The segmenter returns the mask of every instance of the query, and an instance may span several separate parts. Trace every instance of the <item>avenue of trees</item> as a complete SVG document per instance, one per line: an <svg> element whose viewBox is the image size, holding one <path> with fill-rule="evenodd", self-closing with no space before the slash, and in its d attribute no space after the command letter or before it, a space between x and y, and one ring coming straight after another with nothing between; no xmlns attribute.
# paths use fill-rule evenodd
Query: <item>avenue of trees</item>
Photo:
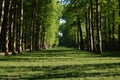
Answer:
<svg viewBox="0 0 120 80"><path fill-rule="evenodd" d="M63 33L63 37L60 37L61 41L61 45L65 45L69 47L74 47L83 50L85 50L100 54L105 50L120 50L120 0L63 0L67 3L69 4L63 6L65 7L64 13L62 18L66 20L66 23L61 24L61 26L60 28Z"/></svg>
<svg viewBox="0 0 120 80"><path fill-rule="evenodd" d="M56 47L54 46L58 45L58 36L59 20L62 11L62 7L59 1L57 0L0 0L0 50L1 52L5 52L5 55L8 55L9 52L12 52L13 55L19 53L17 54L21 54L23 53L23 49L29 49L29 51L34 51L41 50L45 48L52 47Z"/></svg>
<svg viewBox="0 0 120 80"><path fill-rule="evenodd" d="M120 0L0 0L0 52L5 52L5 55L8 55L9 52L12 52L13 55L19 53L17 54L21 54L23 53L23 49L29 49L29 51L36 51L41 50L43 49L57 46L58 44L61 46L74 47L78 49L85 50L100 54L105 50L120 50ZM59 20L61 19L65 20L65 23L61 23L59 26ZM62 36L58 36L59 32L60 32L64 35Z"/></svg>

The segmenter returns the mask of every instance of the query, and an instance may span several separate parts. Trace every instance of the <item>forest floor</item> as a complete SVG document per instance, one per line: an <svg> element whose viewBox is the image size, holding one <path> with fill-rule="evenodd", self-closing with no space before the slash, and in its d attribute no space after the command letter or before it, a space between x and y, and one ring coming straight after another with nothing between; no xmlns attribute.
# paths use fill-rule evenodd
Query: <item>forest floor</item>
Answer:
<svg viewBox="0 0 120 80"><path fill-rule="evenodd" d="M57 48L53 49L50 49L38 52L25 52L25 53L21 55L9 56L0 56L0 80L20 80L18 79L27 80L67 80L120 80L120 56L119 52L106 52L102 55L100 55L84 51L81 51L69 48Z"/></svg>

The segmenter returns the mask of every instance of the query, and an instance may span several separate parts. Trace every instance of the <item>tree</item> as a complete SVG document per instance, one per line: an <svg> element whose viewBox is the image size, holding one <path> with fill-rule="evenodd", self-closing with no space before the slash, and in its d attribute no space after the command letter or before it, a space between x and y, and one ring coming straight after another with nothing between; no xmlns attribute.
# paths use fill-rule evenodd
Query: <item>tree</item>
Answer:
<svg viewBox="0 0 120 80"><path fill-rule="evenodd" d="M22 51L22 36L23 24L23 0L21 0L21 4L20 8L21 6L20 13L21 11L20 16L20 22L19 35L19 44L18 53L20 54L24 53Z"/></svg>
<svg viewBox="0 0 120 80"><path fill-rule="evenodd" d="M0 34L1 34L2 22L3 22L4 14L5 2L5 0L0 1L2 2L1 10L1 14L0 23Z"/></svg>
<svg viewBox="0 0 120 80"><path fill-rule="evenodd" d="M1 30L2 32L2 27L4 16L4 12L5 4L5 0L2 0L1 3L2 3L1 7L1 11L0 22L0 44L2 44L2 35ZM1 46L0 46L1 49L3 47Z"/></svg>
<svg viewBox="0 0 120 80"><path fill-rule="evenodd" d="M102 45L101 32L101 27L99 21L99 12L98 8L99 4L98 6L98 0L96 0L96 21L97 33L97 41L98 39L97 47L97 51L99 52L96 52L102 54Z"/></svg>
<svg viewBox="0 0 120 80"><path fill-rule="evenodd" d="M9 26L10 22L9 24L10 16L9 18L10 14L11 4L11 0L9 0L8 3L8 7L7 11L8 9L7 16L7 22L5 35L5 54L6 56L10 54L8 54L9 52L9 45L8 47L9 43Z"/></svg>
<svg viewBox="0 0 120 80"><path fill-rule="evenodd" d="M80 45L80 49L83 50L84 50L84 44L82 32L81 26L80 17L81 16L77 15L77 24L80 36L80 43L79 43Z"/></svg>
<svg viewBox="0 0 120 80"><path fill-rule="evenodd" d="M17 10L18 6L17 1L19 0L13 0L14 3L12 4L14 4L13 9L14 9L13 20L13 47L12 50L13 48L12 53L14 56L17 52L16 51L16 37L17 39L16 33L17 21Z"/></svg>

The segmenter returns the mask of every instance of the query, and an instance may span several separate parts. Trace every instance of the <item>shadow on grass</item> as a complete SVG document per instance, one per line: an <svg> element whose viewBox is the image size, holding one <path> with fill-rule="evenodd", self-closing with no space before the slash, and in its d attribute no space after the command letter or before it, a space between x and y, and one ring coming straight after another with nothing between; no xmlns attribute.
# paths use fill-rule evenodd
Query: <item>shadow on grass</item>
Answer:
<svg viewBox="0 0 120 80"><path fill-rule="evenodd" d="M102 57L120 57L120 51L107 51L109 52L104 52L102 55Z"/></svg>
<svg viewBox="0 0 120 80"><path fill-rule="evenodd" d="M61 50L58 49L56 50L45 50L41 51L29 52L25 52L25 54L19 55L20 54L16 55L7 57L3 56L5 57L0 57L0 61L20 61L33 60L31 59L36 60L48 59L43 57L65 57L70 55L75 54L79 55L80 52L74 49L59 49Z"/></svg>
<svg viewBox="0 0 120 80"><path fill-rule="evenodd" d="M76 65L72 66L74 65L63 66L59 66L51 68L46 74L42 75L37 75L30 78L28 79L49 79L64 78L73 78L84 77L84 78L88 77L103 76L120 76L120 73L116 72L118 71L114 72L110 73L112 72L97 72L97 69L103 69L110 68L108 69L112 68L116 68L117 66L117 69L120 65L120 63L114 63L112 64L94 64L80 65ZM89 72L91 73L84 72L89 70L96 70L96 72ZM66 71L67 70L69 71Z"/></svg>
<svg viewBox="0 0 120 80"><path fill-rule="evenodd" d="M85 78L88 77L103 76L120 76L120 73L116 71L117 72L111 72L113 73L109 72L97 72L97 69L101 69L112 68L116 68L117 66L117 69L120 65L120 63L114 63L112 64L94 64L80 65L73 65L75 66L71 65L63 66L59 66L51 68L47 68L50 70L47 70L46 74L42 75L39 75L39 74L29 78L25 78L28 79L41 79L41 80L45 79L49 80L47 79L51 79L66 78L76 78L81 77ZM84 72L88 70L96 70L96 72L89 72L91 73Z"/></svg>
<svg viewBox="0 0 120 80"><path fill-rule="evenodd" d="M108 69L112 70L111 69L119 68L120 67L120 63L106 63L102 64L93 64L77 65L72 65L56 66L40 66L42 67L38 66L30 66L26 67L26 66L13 67L9 66L5 67L0 66L1 69L5 69L6 71L10 73L10 72L14 72L14 69L15 71L17 67L18 71L15 72L18 72L19 70L23 70L23 72L31 71L33 72L37 71L41 71L45 72L44 74L36 73L33 75L29 75L29 77L26 72L26 74L27 76L23 77L19 77L19 79L26 79L31 80L38 79L42 80L46 79L44 80L52 79L67 78L75 78L82 77L84 78L89 77L106 76L120 76L120 72L118 71L109 71L105 72L107 71L100 72L98 71L97 73L97 70L101 70L101 69L103 70ZM4 77L0 75L0 79L8 79L10 78L5 75L4 76ZM89 71L91 70L95 70L95 72L87 72L85 71ZM11 79L15 79L13 75L11 78ZM21 75L23 74L18 74Z"/></svg>
<svg viewBox="0 0 120 80"><path fill-rule="evenodd" d="M119 51L115 51L105 52L101 55L96 54L92 54L88 52L84 51L81 51L73 49L65 49L61 50L63 49L58 50L60 49L57 49L53 50L46 50L35 52L24 52L26 53L21 55L17 55L6 57L0 57L0 61L15 61L13 62L21 61L25 61L29 60L27 61L33 60L37 60L50 59L45 57L55 57L53 58L57 57L55 58L60 57L66 57L73 56L77 57L75 56L79 57L78 56L83 57L87 56L85 57L120 57L120 52Z"/></svg>
<svg viewBox="0 0 120 80"><path fill-rule="evenodd" d="M79 50L71 49L56 49L54 50L45 50L41 52L50 53L62 53L71 52L75 51L74 52Z"/></svg>

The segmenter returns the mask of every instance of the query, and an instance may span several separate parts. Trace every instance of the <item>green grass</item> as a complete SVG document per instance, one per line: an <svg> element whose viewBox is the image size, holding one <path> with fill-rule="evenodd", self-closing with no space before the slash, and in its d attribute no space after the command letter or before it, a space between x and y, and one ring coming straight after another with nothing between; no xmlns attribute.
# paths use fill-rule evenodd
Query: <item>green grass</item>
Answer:
<svg viewBox="0 0 120 80"><path fill-rule="evenodd" d="M56 49L43 50L45 51L37 52L26 52L22 55L8 56L1 56L0 59L0 79L7 80L19 79L26 80L32 80L36 79L41 80L120 80L120 56L119 52L106 52L102 55L100 55L84 51L81 51L69 48L54 48Z"/></svg>

